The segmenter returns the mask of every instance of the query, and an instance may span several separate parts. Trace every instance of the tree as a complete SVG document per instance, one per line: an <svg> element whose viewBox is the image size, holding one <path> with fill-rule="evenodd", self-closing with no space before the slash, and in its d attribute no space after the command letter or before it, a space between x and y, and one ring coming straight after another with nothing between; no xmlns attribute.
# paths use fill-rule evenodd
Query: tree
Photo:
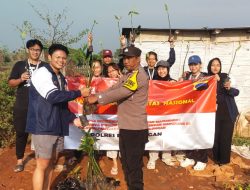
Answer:
<svg viewBox="0 0 250 190"><path fill-rule="evenodd" d="M68 46L72 44L76 43L82 39L84 35L86 35L88 31L89 30L85 29L82 30L77 34L73 36L68 33L70 33L69 31L72 25L73 25L73 21L69 22L67 22L67 15L66 17L67 10L63 9L61 13L53 14L53 16L49 10L45 11L48 13L43 13L37 9L34 5L30 4L33 9L40 19L45 23L47 27L43 29L39 29L35 28L34 27L29 21L24 21L22 25L20 26L16 26L17 29L20 33L23 42L25 42L27 37L29 36L29 37L38 39L43 43L45 47L49 47L52 43L60 43L65 45Z"/></svg>

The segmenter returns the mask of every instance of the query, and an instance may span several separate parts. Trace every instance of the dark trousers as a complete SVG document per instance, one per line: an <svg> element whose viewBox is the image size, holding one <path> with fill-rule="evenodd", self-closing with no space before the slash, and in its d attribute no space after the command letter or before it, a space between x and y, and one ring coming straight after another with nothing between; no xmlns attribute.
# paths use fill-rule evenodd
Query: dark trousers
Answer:
<svg viewBox="0 0 250 190"><path fill-rule="evenodd" d="M225 164L230 163L231 149L232 136L233 134L234 124L230 119L229 117L224 117L221 115L216 115L215 134L213 150L213 153L214 161L218 163L219 164Z"/></svg>
<svg viewBox="0 0 250 190"><path fill-rule="evenodd" d="M148 130L128 130L120 129L119 134L119 145L121 156L122 167L124 172L126 183L127 181L128 190L143 190L143 173L142 169L143 165L143 156L145 148L145 145L148 141Z"/></svg>
<svg viewBox="0 0 250 190"><path fill-rule="evenodd" d="M27 116L27 110L20 109L16 108L14 108L14 115L13 115L15 131L16 131L16 155L17 159L22 159L24 156L25 149L28 137L28 133L25 132Z"/></svg>
<svg viewBox="0 0 250 190"><path fill-rule="evenodd" d="M186 157L190 159L194 159L197 163L198 161L201 162L206 163L208 162L208 158L207 149L198 149L196 150L190 150L186 151Z"/></svg>

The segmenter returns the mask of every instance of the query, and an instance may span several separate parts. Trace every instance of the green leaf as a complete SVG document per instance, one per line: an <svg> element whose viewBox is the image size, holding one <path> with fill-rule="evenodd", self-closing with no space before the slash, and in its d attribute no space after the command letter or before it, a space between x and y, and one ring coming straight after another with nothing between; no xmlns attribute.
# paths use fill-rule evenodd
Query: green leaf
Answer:
<svg viewBox="0 0 250 190"><path fill-rule="evenodd" d="M168 7L167 4L163 4L165 5L165 10L168 11Z"/></svg>
<svg viewBox="0 0 250 190"><path fill-rule="evenodd" d="M138 15L140 13L134 10L130 10L132 11L129 11L128 15L134 16L132 15Z"/></svg>
<svg viewBox="0 0 250 190"><path fill-rule="evenodd" d="M121 16L118 16L114 15L116 20L119 20L117 21L121 20Z"/></svg>
<svg viewBox="0 0 250 190"><path fill-rule="evenodd" d="M21 38L24 39L25 39L27 35L26 31L23 31L21 34Z"/></svg>

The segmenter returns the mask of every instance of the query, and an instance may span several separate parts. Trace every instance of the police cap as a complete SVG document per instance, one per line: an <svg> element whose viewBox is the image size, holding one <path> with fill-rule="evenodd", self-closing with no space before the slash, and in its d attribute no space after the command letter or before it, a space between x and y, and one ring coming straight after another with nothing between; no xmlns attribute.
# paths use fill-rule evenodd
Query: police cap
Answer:
<svg viewBox="0 0 250 190"><path fill-rule="evenodd" d="M139 57L141 54L141 50L138 48L134 46L130 46L125 48L124 48L121 54L119 55L123 56L134 57Z"/></svg>

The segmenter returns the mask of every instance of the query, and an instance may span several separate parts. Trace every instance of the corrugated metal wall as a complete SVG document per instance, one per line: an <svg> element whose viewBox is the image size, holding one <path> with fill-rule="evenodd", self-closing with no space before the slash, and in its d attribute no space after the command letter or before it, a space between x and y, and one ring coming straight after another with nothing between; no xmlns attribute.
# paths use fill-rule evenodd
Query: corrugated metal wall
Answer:
<svg viewBox="0 0 250 190"><path fill-rule="evenodd" d="M189 70L187 63L188 57L195 54L200 56L203 62L203 66L202 70L207 73L207 65L210 59L217 57L221 58L222 64L222 71L228 73L229 69L231 63L236 49L239 45L239 42L221 42L217 43L205 40L207 41L175 41L176 60L175 64L171 67L171 73L172 78L177 79L181 76L184 61L187 50L187 46L189 43L189 50L186 61L185 66L185 70ZM231 71L230 76L232 78L233 84L236 87L240 90L240 95L236 99L237 104L240 111L243 111L250 108L250 41L241 42L241 47L238 51ZM142 50L141 63L144 67L146 64L145 56L148 51L155 51L158 55L158 60L164 60L168 59L169 55L169 42L155 41L150 40L148 41L141 41L137 40L135 45Z"/></svg>

